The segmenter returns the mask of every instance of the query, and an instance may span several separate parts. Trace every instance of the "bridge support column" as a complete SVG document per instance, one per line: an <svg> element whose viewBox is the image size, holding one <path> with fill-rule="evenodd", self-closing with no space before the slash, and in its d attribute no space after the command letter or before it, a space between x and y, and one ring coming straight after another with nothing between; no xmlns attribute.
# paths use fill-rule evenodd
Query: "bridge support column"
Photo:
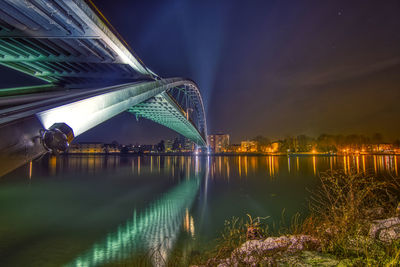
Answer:
<svg viewBox="0 0 400 267"><path fill-rule="evenodd" d="M0 177L7 173L36 158L47 152L41 141L40 131L43 130L43 126L36 116L31 116L19 119L0 126Z"/></svg>

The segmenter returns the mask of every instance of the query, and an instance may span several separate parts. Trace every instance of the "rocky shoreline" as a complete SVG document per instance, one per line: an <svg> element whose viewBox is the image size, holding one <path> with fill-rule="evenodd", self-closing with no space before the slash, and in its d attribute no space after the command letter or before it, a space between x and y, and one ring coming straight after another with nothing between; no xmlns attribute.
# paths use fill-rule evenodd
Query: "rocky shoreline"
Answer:
<svg viewBox="0 0 400 267"><path fill-rule="evenodd" d="M248 240L240 246L232 251L230 257L222 259L213 258L209 259L205 265L194 265L191 267L216 266L220 267L239 266L350 266L354 265L352 259L339 259L331 254L322 252L322 247L323 241L311 235L300 234L298 235L289 235ZM395 241L400 241L400 216L396 216L387 219L375 220L369 223L370 225L368 235L362 236L358 236L357 240L353 239L348 242L349 246L355 243L358 245L361 243L366 246L376 243L380 243L384 245L389 245ZM360 247L355 245L354 250Z"/></svg>

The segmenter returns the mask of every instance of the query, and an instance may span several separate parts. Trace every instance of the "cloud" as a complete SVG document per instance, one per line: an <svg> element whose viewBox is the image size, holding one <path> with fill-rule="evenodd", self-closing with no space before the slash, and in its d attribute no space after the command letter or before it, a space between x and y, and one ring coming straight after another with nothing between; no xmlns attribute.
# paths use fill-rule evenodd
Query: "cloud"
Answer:
<svg viewBox="0 0 400 267"><path fill-rule="evenodd" d="M331 84L345 81L357 78L365 77L378 72L393 68L400 65L400 58L391 58L376 62L367 64L360 64L362 63L327 67L323 69L318 69L315 65L313 68L309 68L305 70L291 70L290 73L285 73L274 81L279 81L278 84L282 86L296 86L296 88L313 87L319 87Z"/></svg>

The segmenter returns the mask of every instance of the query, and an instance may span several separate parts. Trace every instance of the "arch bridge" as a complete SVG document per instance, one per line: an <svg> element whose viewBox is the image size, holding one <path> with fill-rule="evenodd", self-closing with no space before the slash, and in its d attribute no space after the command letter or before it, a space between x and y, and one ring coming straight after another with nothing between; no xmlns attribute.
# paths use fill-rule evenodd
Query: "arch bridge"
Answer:
<svg viewBox="0 0 400 267"><path fill-rule="evenodd" d="M0 64L45 81L45 85L0 89L0 176L33 159L49 151L56 153L66 150L73 138L124 111L129 111L139 118L146 118L169 128L190 139L200 146L206 146L207 125L203 102L199 89L193 81L182 78L162 78L150 70L140 59L90 0L0 0Z"/></svg>

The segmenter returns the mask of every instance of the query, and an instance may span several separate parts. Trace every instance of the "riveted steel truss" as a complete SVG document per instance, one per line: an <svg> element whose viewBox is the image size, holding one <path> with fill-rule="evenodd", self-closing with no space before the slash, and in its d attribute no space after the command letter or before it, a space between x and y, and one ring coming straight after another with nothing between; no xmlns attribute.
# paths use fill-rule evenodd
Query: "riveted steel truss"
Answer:
<svg viewBox="0 0 400 267"><path fill-rule="evenodd" d="M0 64L34 76L48 82L72 86L78 84L98 84L106 82L121 81L127 82L135 80L152 78L154 75L133 52L100 12L90 1L74 0L0 0Z"/></svg>

